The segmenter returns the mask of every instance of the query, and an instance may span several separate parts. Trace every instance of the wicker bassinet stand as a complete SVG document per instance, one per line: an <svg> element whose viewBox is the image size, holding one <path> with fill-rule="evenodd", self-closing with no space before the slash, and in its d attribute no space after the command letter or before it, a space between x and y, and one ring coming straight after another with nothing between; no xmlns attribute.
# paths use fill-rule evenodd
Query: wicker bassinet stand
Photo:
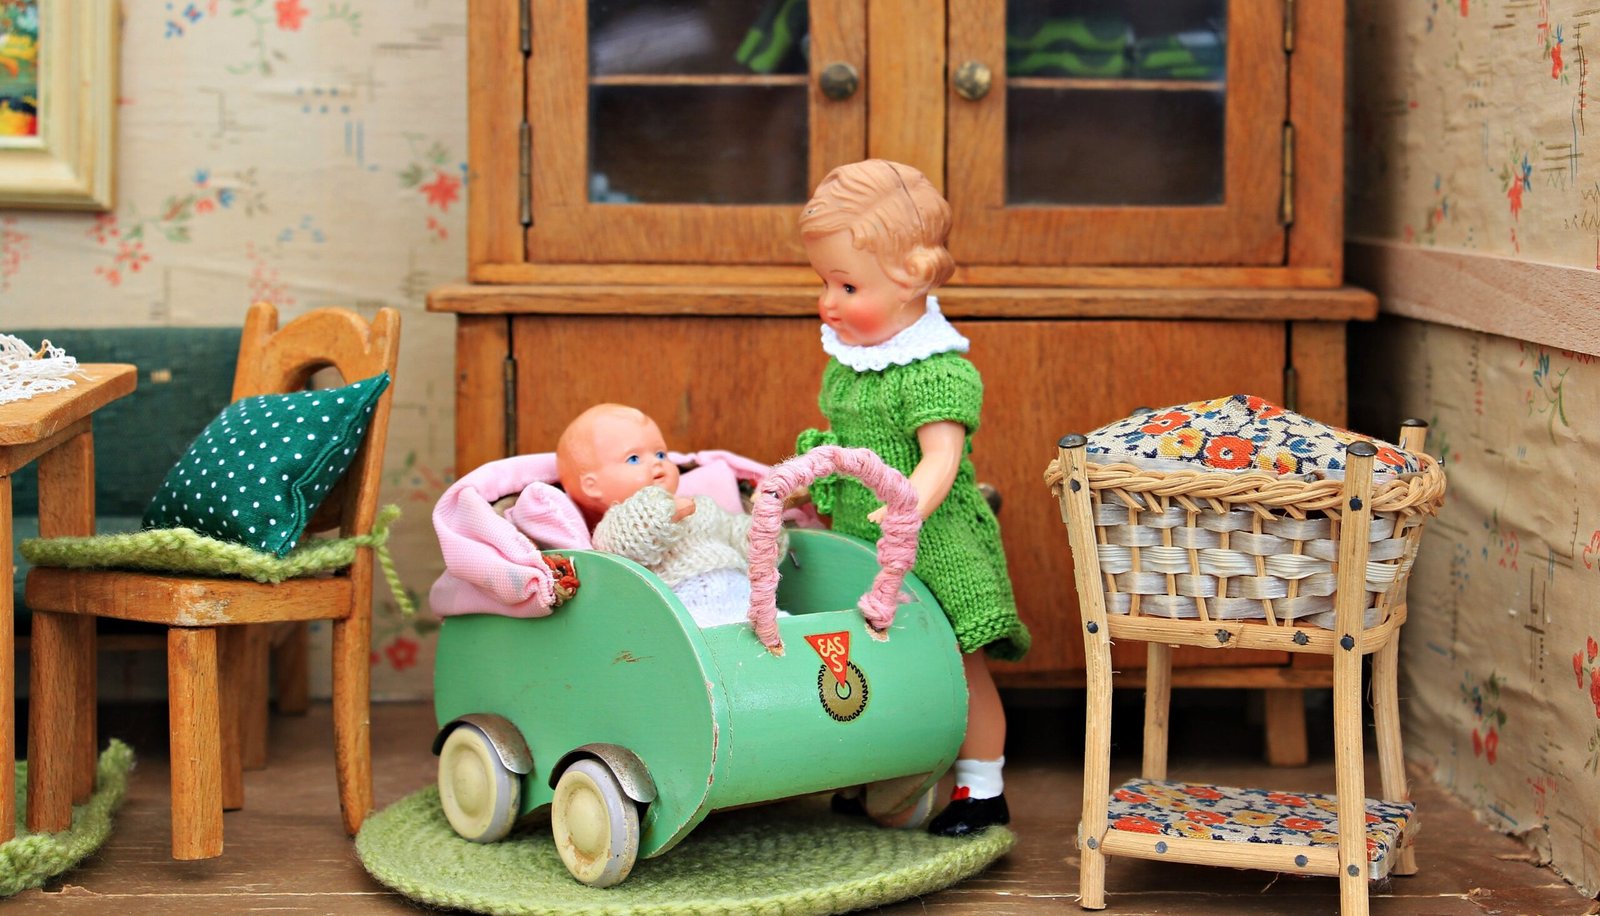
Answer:
<svg viewBox="0 0 1600 916"><path fill-rule="evenodd" d="M1084 633L1088 690L1080 874L1082 908L1104 908L1105 856L1119 855L1340 877L1342 913L1366 914L1368 877L1374 870L1403 875L1416 871L1410 840L1415 817L1406 819L1391 857L1368 864L1361 714L1362 655L1374 655L1374 700L1383 800L1407 801L1397 694L1398 632L1406 617L1406 584L1426 521L1441 506L1446 480L1436 460L1422 453L1427 425L1414 419L1403 426L1399 445L1419 456L1421 473L1373 485L1373 444L1359 440L1348 447L1345 480L1295 480L1262 473L1159 472L1124 464L1100 466L1087 462L1084 436L1066 436L1046 474L1069 534ZM1172 647L1249 648L1329 655L1333 658L1337 818L1340 826L1337 846L1203 838L1117 829L1108 820L1112 639L1149 643L1142 777L1165 781Z"/></svg>

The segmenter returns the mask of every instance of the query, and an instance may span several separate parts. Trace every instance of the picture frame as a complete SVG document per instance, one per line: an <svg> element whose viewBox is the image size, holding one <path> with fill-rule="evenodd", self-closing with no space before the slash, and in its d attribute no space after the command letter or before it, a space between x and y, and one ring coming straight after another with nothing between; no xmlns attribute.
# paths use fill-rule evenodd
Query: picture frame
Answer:
<svg viewBox="0 0 1600 916"><path fill-rule="evenodd" d="M0 208L108 210L113 207L115 130L119 75L120 3L116 0L0 0L0 143Z"/></svg>

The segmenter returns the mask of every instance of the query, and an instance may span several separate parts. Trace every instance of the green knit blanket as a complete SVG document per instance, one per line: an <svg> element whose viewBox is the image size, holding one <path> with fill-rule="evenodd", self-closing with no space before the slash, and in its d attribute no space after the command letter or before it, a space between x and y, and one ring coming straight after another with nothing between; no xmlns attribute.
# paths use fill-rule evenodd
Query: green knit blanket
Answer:
<svg viewBox="0 0 1600 916"><path fill-rule="evenodd" d="M1015 844L1015 835L997 826L970 838L952 839L933 836L923 831L882 829L861 818L833 814L815 798L713 814L672 850L656 858L640 861L624 883L608 889L587 888L570 877L553 845L547 816L539 816L504 840L490 844L475 844L454 834L442 812L435 786L416 792L366 819L355 844L364 866L378 881L420 902L487 913L538 916L545 914L705 914L709 916L831 914L878 906L945 888L985 869Z"/></svg>
<svg viewBox="0 0 1600 916"><path fill-rule="evenodd" d="M74 807L71 826L65 831L52 834L27 833L25 818L27 764L23 760L16 763L16 836L0 846L0 898L29 888L42 886L47 880L66 871L100 847L110 834L114 812L123 800L133 759L132 749L114 738L98 760L96 788L89 801Z"/></svg>
<svg viewBox="0 0 1600 916"><path fill-rule="evenodd" d="M386 545L391 523L401 514L398 506L386 505L377 514L371 533L347 538L309 538L283 557L241 544L215 539L186 528L157 529L82 537L30 538L20 544L22 555L35 566L79 568L123 569L218 577L241 577L264 583L278 583L288 579L334 571L351 565L360 547L374 548L378 562L401 610L408 615L415 609L395 570Z"/></svg>

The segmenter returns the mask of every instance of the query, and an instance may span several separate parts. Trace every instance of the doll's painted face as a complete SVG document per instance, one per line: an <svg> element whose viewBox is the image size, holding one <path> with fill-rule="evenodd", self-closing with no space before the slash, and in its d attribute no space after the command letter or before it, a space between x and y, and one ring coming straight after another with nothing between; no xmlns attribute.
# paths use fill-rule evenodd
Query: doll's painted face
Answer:
<svg viewBox="0 0 1600 916"><path fill-rule="evenodd" d="M849 231L840 230L825 235L808 237L803 240L810 262L825 284L817 306L822 321L836 332L843 343L855 346L869 346L883 343L921 318L922 309L912 307L913 300L920 300L912 288L886 275L875 253L854 247Z"/></svg>
<svg viewBox="0 0 1600 916"><path fill-rule="evenodd" d="M681 472L667 457L667 447L657 424L639 411L624 408L604 411L582 417L577 422L588 424L588 437L591 448L584 454L573 456L581 465L575 469L579 493L575 497L581 504L600 512L625 500L644 487L654 485L676 494Z"/></svg>

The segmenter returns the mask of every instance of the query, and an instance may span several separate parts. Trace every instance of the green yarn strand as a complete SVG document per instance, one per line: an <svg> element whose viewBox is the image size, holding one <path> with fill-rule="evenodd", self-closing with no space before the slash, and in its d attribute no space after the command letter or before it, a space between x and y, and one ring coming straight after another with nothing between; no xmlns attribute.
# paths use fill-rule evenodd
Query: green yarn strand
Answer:
<svg viewBox="0 0 1600 916"><path fill-rule="evenodd" d="M241 544L214 539L187 528L152 529L135 532L84 537L33 538L21 542L20 549L24 557L35 566L74 568L128 569L162 573L246 578L266 584L334 571L353 564L358 548L372 548L401 613L415 614L415 605L399 578L387 546L391 526L402 510L392 503L381 508L369 533L346 538L311 538L282 557Z"/></svg>
<svg viewBox="0 0 1600 916"><path fill-rule="evenodd" d="M74 807L71 827L59 833L29 833L24 822L27 770L27 762L16 763L17 836L0 845L0 897L10 896L28 888L38 887L77 864L101 846L110 834L115 810L119 807L126 793L129 772L133 763L133 751L124 743L113 738L99 757L95 790L89 801Z"/></svg>

